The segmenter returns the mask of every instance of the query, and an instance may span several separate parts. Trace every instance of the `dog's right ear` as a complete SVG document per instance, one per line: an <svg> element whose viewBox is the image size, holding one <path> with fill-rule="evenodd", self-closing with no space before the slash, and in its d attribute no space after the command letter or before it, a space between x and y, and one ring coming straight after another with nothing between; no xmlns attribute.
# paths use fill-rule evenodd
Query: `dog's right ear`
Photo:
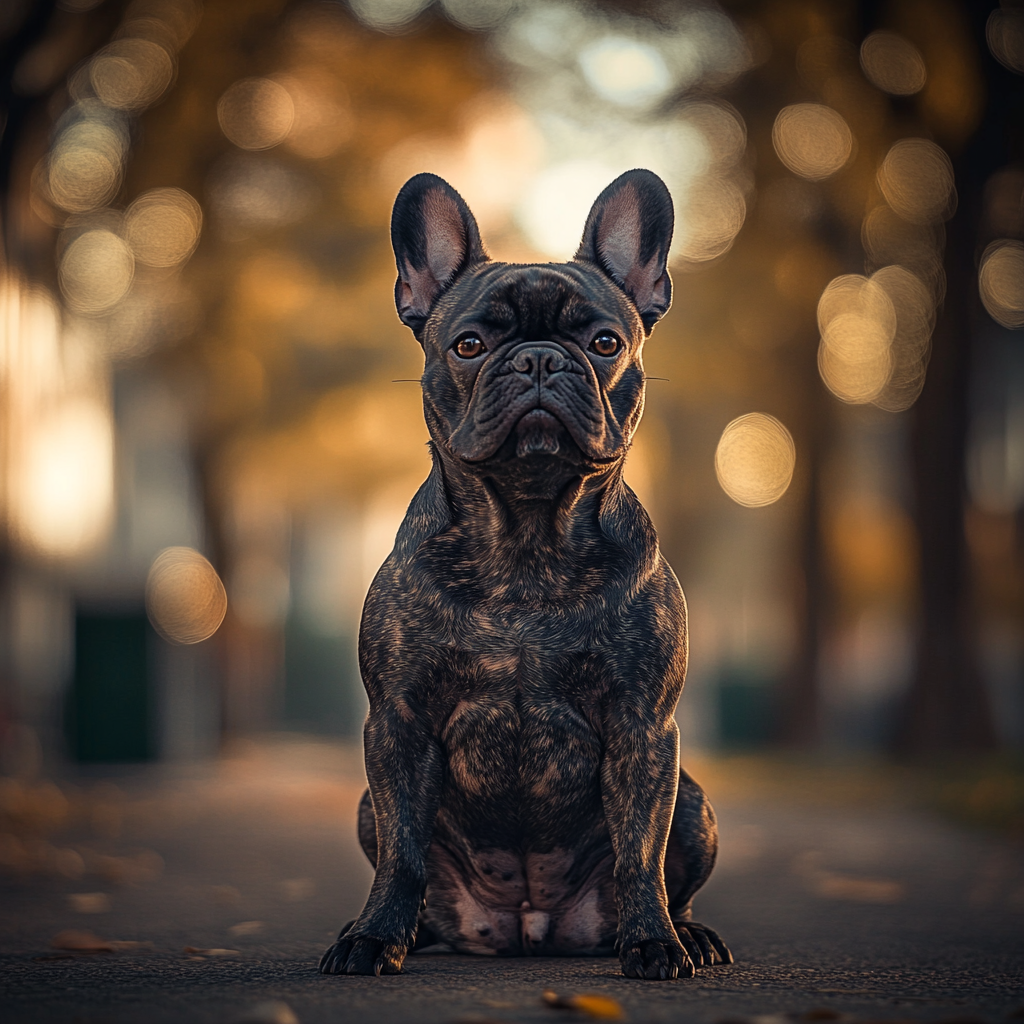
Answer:
<svg viewBox="0 0 1024 1024"><path fill-rule="evenodd" d="M395 295L399 317L419 337L435 301L467 267L487 260L476 221L464 200L446 181L433 174L421 173L407 181L396 199L391 222L391 234L398 272Z"/></svg>

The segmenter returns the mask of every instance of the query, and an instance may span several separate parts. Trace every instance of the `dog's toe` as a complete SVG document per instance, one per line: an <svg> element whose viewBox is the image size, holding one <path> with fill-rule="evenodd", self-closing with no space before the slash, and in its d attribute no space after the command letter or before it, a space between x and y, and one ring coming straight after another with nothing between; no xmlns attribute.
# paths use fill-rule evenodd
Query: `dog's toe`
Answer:
<svg viewBox="0 0 1024 1024"><path fill-rule="evenodd" d="M330 946L323 955L319 964L319 974L339 974L345 972L345 966L352 943L339 940Z"/></svg>
<svg viewBox="0 0 1024 1024"><path fill-rule="evenodd" d="M347 937L341 937L327 950L320 961L319 972L324 974L376 975L401 973L407 949L404 945L388 944L371 937Z"/></svg>
<svg viewBox="0 0 1024 1024"><path fill-rule="evenodd" d="M718 934L712 928L696 922L676 923L676 928L680 941L696 967L707 967L719 964L730 964L734 962L733 954Z"/></svg>
<svg viewBox="0 0 1024 1024"><path fill-rule="evenodd" d="M685 950L676 944L654 940L645 940L626 948L620 956L623 974L628 977L650 980L673 980L679 977L691 977L695 974L693 962Z"/></svg>

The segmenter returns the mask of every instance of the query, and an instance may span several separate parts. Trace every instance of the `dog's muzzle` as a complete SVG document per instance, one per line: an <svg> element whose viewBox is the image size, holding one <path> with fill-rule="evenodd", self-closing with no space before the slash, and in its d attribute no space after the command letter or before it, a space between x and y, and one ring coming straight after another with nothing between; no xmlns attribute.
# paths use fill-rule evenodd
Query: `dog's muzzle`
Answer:
<svg viewBox="0 0 1024 1024"><path fill-rule="evenodd" d="M492 456L514 431L517 456L536 453L557 454L570 437L585 454L597 454L605 438L604 409L597 381L590 366L582 364L556 342L542 340L522 342L482 369L465 419L451 437L451 448L462 458L475 461Z"/></svg>

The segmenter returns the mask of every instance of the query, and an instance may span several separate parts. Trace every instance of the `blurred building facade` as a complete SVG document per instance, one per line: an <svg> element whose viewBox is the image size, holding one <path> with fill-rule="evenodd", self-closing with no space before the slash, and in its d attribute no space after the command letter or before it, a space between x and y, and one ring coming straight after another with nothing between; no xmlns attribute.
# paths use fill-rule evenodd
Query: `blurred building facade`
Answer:
<svg viewBox="0 0 1024 1024"><path fill-rule="evenodd" d="M357 736L365 709L354 652L362 598L429 463L417 385L422 355L394 314L388 216L405 177L425 169L444 175L467 199L497 260L570 259L592 199L621 170L645 165L665 177L676 203L675 306L647 344L648 408L626 475L649 508L690 603L692 663L679 718L689 744L733 749L769 745L914 753L1024 746L1024 155L1021 144L1024 27L1018 7L910 0L870 3L783 0L557 3L544 0L130 0L24 1L1 14L6 121L1 148L4 248L0 374L4 537L0 566L0 728L12 737L30 729L51 757L101 760L209 757L224 738L279 728Z"/></svg>

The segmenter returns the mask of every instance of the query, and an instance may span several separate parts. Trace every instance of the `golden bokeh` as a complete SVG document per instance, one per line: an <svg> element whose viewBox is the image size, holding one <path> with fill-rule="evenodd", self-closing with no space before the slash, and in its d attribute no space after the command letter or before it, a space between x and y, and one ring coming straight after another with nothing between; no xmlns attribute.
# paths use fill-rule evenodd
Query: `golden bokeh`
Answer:
<svg viewBox="0 0 1024 1024"><path fill-rule="evenodd" d="M50 197L57 206L71 213L79 213L94 209L108 202L120 188L122 160L128 143L123 132L113 125L102 120L87 118L70 125L62 131L49 156L47 183Z"/></svg>
<svg viewBox="0 0 1024 1024"><path fill-rule="evenodd" d="M862 405L875 400L887 384L892 368L891 346L897 327L896 313L891 299L881 284L858 275L843 275L833 280L823 292L818 305L818 321L821 338L818 353L819 372L828 389L843 402Z"/></svg>
<svg viewBox="0 0 1024 1024"><path fill-rule="evenodd" d="M60 286L69 306L77 312L88 315L102 314L118 303L128 290L134 277L134 259L127 243L112 231L100 228L86 231L68 244L61 257L58 274Z"/></svg>
<svg viewBox="0 0 1024 1024"><path fill-rule="evenodd" d="M1003 7L991 12L986 25L986 38L990 51L997 60L1010 70L1024 75L1024 11L1017 7Z"/></svg>
<svg viewBox="0 0 1024 1024"><path fill-rule="evenodd" d="M746 127L740 114L730 105L723 102L701 101L687 104L681 112L682 119L699 129L708 147L711 163L720 170L733 166L742 158L746 150L747 136Z"/></svg>
<svg viewBox="0 0 1024 1024"><path fill-rule="evenodd" d="M174 79L175 67L173 58L164 47L149 39L125 38L114 41L100 51L90 64L89 79L96 94L108 107L129 111L137 111L149 106L162 96Z"/></svg>
<svg viewBox="0 0 1024 1024"><path fill-rule="evenodd" d="M330 75L307 72L300 77L296 75L279 76L276 80L288 93L294 104L294 116L287 138L287 146L298 155L307 159L322 159L335 153L352 137L353 121L347 97L339 88L337 83Z"/></svg>
<svg viewBox="0 0 1024 1024"><path fill-rule="evenodd" d="M160 552L151 565L146 584L146 607L152 625L163 638L175 644L195 644L212 636L223 622L227 609L226 590L215 569L203 555L190 547L169 547Z"/></svg>
<svg viewBox="0 0 1024 1024"><path fill-rule="evenodd" d="M934 142L919 138L910 138L898 141L891 147L878 171L877 180L885 199L896 213L912 223L925 224L947 219L954 212L956 199L952 164L946 152Z"/></svg>
<svg viewBox="0 0 1024 1024"><path fill-rule="evenodd" d="M892 95L906 96L918 93L925 85L927 78L925 63L919 50L909 40L894 32L880 30L872 33L866 37L861 46L860 53L861 66L866 76L876 87Z"/></svg>
<svg viewBox="0 0 1024 1024"><path fill-rule="evenodd" d="M929 288L936 299L940 298L944 289L944 272L942 264L943 237L944 227L940 224L912 224L898 215L886 203L880 203L869 211L862 224L861 239L866 253L876 267L898 264L912 270Z"/></svg>
<svg viewBox="0 0 1024 1024"><path fill-rule="evenodd" d="M788 488L795 468L796 450L791 434L779 420L768 414L754 412L739 417L731 421L723 431L715 453L715 470L720 485L732 500L747 507L760 507L772 504L781 498Z"/></svg>
<svg viewBox="0 0 1024 1024"><path fill-rule="evenodd" d="M875 284L881 285L892 302L896 317L896 330L890 347L891 367L888 379L883 389L873 400L874 404L888 411L899 412L909 408L919 396L924 383L935 315L934 301L931 290L918 276L903 266L887 266L876 272L871 279Z"/></svg>
<svg viewBox="0 0 1024 1024"><path fill-rule="evenodd" d="M687 261L698 263L716 258L729 250L742 226L746 215L746 205L744 197L737 185L725 178L708 175L697 180L687 194L687 205L678 214L673 252Z"/></svg>
<svg viewBox="0 0 1024 1024"><path fill-rule="evenodd" d="M186 192L177 188L156 188L141 194L128 208L125 215L125 235L136 260L149 266L168 267L177 265L188 259L198 244L202 223L202 211L197 201Z"/></svg>
<svg viewBox="0 0 1024 1024"><path fill-rule="evenodd" d="M793 173L810 180L819 180L829 177L843 167L850 158L853 150L853 137L848 125L841 115L830 107L813 103L801 103L784 107L776 117L772 134L773 144L780 159Z"/></svg>
<svg viewBox="0 0 1024 1024"><path fill-rule="evenodd" d="M239 148L255 151L269 149L283 142L291 130L296 116L295 104L288 90L280 83L267 78L245 78L234 83L223 94L217 104L217 116L224 135Z"/></svg>
<svg viewBox="0 0 1024 1024"><path fill-rule="evenodd" d="M982 257L979 273L979 289L983 304L991 316L1004 327L1015 329L1024 328L1024 242L1004 239L992 243L987 247Z"/></svg>

